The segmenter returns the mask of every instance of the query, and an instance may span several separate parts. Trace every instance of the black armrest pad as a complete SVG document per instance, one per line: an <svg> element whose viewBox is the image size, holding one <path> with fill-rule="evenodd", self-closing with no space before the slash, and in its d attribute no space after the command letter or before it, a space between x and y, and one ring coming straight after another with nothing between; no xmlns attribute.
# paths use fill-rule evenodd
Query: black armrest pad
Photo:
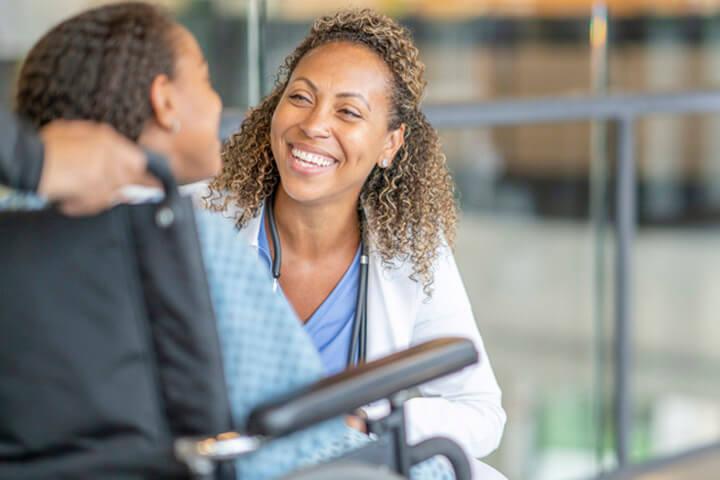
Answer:
<svg viewBox="0 0 720 480"><path fill-rule="evenodd" d="M322 380L303 389L256 408L249 417L246 429L247 433L256 435L281 436L310 426L320 422L352 411L371 402L387 398L400 391L411 388L457 371L478 361L478 352L470 340L459 338L443 338L424 343L408 349L345 371Z"/></svg>

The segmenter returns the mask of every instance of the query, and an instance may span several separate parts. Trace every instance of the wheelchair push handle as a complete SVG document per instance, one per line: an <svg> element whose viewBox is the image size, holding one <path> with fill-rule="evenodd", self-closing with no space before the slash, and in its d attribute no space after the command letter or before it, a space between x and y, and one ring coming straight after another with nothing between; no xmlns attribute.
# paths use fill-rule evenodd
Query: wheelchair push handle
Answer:
<svg viewBox="0 0 720 480"><path fill-rule="evenodd" d="M173 207L175 201L179 196L179 192L177 183L170 169L167 161L164 157L152 152L146 152L147 164L147 171L161 182L164 193L164 199L161 201L155 214L155 221L156 225L162 228L168 228L173 225L178 218L179 211Z"/></svg>

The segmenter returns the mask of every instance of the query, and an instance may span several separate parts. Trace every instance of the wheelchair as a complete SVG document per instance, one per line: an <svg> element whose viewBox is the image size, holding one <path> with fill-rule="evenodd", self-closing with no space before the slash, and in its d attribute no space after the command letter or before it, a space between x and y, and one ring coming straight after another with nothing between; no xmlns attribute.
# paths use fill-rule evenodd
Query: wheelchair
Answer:
<svg viewBox="0 0 720 480"><path fill-rule="evenodd" d="M390 414L367 423L374 440L327 463L299 470L286 477L295 480L335 478L385 480L409 477L410 467L438 455L447 458L458 480L471 479L471 467L462 449L450 439L432 438L411 446L407 443L403 404L410 389L478 362L478 354L471 341L457 338L437 339L339 373L255 408L244 426L232 425L213 310L204 271L191 199L180 196L167 166L158 159L149 159L149 170L162 181L166 197L157 204L123 205L90 218L67 218L50 209L30 212L0 212L0 260L4 266L0 281L0 436L0 478L161 478L234 479L233 460L261 449L264 445L380 400L390 401Z"/></svg>
<svg viewBox="0 0 720 480"><path fill-rule="evenodd" d="M229 432L214 437L198 438L181 438L175 441L175 451L178 458L185 463L194 478L208 480L213 478L215 463L232 460L260 448L266 440L284 436L338 416L352 412L365 405L383 399L390 400L391 410L386 417L368 422L369 433L376 437L374 441L335 460L328 464L310 468L288 478L299 480L318 478L352 478L374 480L408 478L411 466L438 455L445 457L452 466L456 480L471 479L470 465L462 449L454 441L444 438L431 438L413 446L407 445L403 404L409 389L477 363L477 352L471 341L459 338L444 338L427 342L327 378L297 392L256 408L251 414L243 433Z"/></svg>

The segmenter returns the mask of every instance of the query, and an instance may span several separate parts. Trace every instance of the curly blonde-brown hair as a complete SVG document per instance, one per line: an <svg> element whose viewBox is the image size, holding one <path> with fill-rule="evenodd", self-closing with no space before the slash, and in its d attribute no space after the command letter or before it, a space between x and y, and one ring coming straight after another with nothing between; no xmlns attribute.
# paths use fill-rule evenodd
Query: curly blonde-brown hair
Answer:
<svg viewBox="0 0 720 480"><path fill-rule="evenodd" d="M364 220L362 229L370 238L373 252L379 254L387 268L410 259L413 268L410 278L421 282L426 293L430 295L433 278L432 266L444 244L454 246L457 215L453 182L446 166L446 158L441 151L438 135L419 108L425 87L424 67L408 30L389 17L366 9L343 11L316 19L309 34L285 60L279 71L273 90L244 120L239 131L232 136L223 148L224 167L220 175L211 182L209 195L206 199L211 210L225 210L231 203L239 207L235 224L241 228L260 211L265 199L273 193L279 182L279 176L271 148L270 137L271 119L294 70L302 58L313 49L330 42L347 42L363 45L381 58L392 73L388 130L394 130L405 124L404 142L389 168L374 167L361 191L358 206Z"/></svg>

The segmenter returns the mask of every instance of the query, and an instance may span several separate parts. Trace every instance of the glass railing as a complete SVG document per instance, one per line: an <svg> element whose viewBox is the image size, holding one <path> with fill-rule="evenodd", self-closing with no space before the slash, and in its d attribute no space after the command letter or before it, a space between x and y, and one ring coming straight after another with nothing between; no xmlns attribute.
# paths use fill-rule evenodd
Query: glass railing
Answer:
<svg viewBox="0 0 720 480"><path fill-rule="evenodd" d="M510 419L505 443L496 456L496 464L512 478L579 478L653 459L718 441L716 390L720 383L710 372L718 360L718 337L713 335L714 267L720 256L713 246L720 237L717 210L709 209L689 227L682 222L672 225L649 221L647 193L653 186L639 152L647 156L649 124L672 117L686 122L685 114L705 114L701 121L710 123L720 112L720 92L564 98L436 106L426 108L432 123L443 130L445 141L465 152L477 152L469 161L451 148L448 153L466 209L457 254L488 348L504 387ZM595 182L576 182L578 166L527 152L537 162L555 162L550 179L531 174L539 165L513 164L519 142L508 130L529 124L553 124L534 131L533 147L542 151L544 140L569 157L588 158L578 137L589 137L589 126L576 122L580 119L609 122L613 135L607 181L608 228L599 228L592 215L591 200ZM611 274L597 276L598 256L613 262L601 270ZM504 126L491 131L479 129L494 125ZM519 452L525 455L523 463L517 462ZM497 156L506 158L498 168ZM475 141L475 149L462 144ZM598 323L597 311L605 312Z"/></svg>

